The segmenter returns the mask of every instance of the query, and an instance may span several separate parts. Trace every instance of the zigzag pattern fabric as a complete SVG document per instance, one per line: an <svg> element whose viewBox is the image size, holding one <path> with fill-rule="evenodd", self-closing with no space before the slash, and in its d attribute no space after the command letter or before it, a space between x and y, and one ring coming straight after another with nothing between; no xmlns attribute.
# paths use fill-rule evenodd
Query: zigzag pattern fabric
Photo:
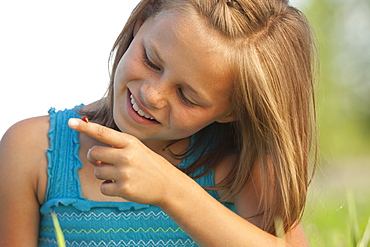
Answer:
<svg viewBox="0 0 370 247"><path fill-rule="evenodd" d="M141 212L137 213L133 212L126 213L128 212L122 212L117 215L118 214L111 213L113 212L107 214L101 213L97 214L93 212L80 214L75 213L75 212L71 214L63 213L57 215L59 220L75 221L88 220L126 220L133 219L138 220L142 219L145 220L152 219L156 220L161 218L162 219L168 219L169 217L167 214L162 211L158 212L159 213L151 212L147 213ZM51 218L51 215L45 216Z"/></svg>
<svg viewBox="0 0 370 247"><path fill-rule="evenodd" d="M92 207L89 212L79 211L72 205L65 206L59 205L54 207L65 237L67 246L166 246L197 246L180 227L159 208L154 206L142 205L141 209L131 207L122 212L114 207ZM56 246L55 233L50 214L45 214L42 218L40 232L39 246Z"/></svg>
<svg viewBox="0 0 370 247"><path fill-rule="evenodd" d="M176 241L170 240L166 242L162 240L155 242L151 240L147 242L140 240L136 242L132 240L126 242L122 240L117 243L110 241L107 243L103 241L97 243L93 241L82 241L80 244L75 241L72 242L66 241L67 246L82 247L108 247L125 246L136 247L140 246L141 247L146 246L144 247L169 246L196 246L193 240L186 240L185 242L180 240ZM51 240L47 239L48 240L41 240L42 242L46 241L50 245L55 246L57 245L56 240L52 239Z"/></svg>
<svg viewBox="0 0 370 247"><path fill-rule="evenodd" d="M39 236L39 247L57 246L51 214L52 210L56 213L66 241L66 246L73 247L91 246L95 247L126 246L156 246L160 247L175 246L198 246L169 216L158 207L150 205L145 205L129 202L104 202L90 201L82 196L80 182L78 176L78 170L82 165L78 155L80 143L77 132L69 128L67 124L69 118L80 117L77 112L82 105L69 110L60 111L50 110L50 127L49 134L50 146L47 151L48 161L48 184L45 202L40 208L41 218ZM201 186L213 186L214 173L212 172L196 180ZM181 167L187 167L198 157L192 156L183 160ZM216 191L208 191L213 196L218 199ZM224 205L234 210L231 204Z"/></svg>

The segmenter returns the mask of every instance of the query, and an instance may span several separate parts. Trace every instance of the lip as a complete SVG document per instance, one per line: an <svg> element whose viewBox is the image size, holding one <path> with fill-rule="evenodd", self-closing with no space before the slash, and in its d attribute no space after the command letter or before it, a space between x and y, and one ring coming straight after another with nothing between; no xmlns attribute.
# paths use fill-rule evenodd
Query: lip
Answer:
<svg viewBox="0 0 370 247"><path fill-rule="evenodd" d="M156 125L160 123L156 120L150 120L146 118L141 116L133 109L130 98L130 95L132 95L136 103L143 112L150 116L154 118L141 104L137 99L130 91L131 90L127 90L127 102L126 100L127 106L127 111L129 116L136 122L140 124L147 125Z"/></svg>

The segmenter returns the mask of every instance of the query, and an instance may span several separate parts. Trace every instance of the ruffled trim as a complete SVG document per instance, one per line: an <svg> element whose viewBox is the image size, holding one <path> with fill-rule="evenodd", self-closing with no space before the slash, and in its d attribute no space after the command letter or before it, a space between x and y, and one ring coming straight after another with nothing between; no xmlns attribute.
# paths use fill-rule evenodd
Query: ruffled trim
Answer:
<svg viewBox="0 0 370 247"><path fill-rule="evenodd" d="M72 169L74 170L72 174L73 176L73 181L77 182L76 183L76 188L79 197L83 199L82 194L81 184L78 172L78 170L82 168L83 166L81 160L79 156L80 144L79 136L79 132L75 131L73 131L74 135L73 136L73 143L72 147L74 147L73 152L73 156L74 160L76 163L77 165ZM72 110L78 115L76 116L80 116L79 113L80 108L84 105L79 105L81 106L77 106Z"/></svg>
<svg viewBox="0 0 370 247"><path fill-rule="evenodd" d="M56 134L54 134L56 127L55 122L56 114L56 110L55 108L51 108L48 112L49 116L49 120L50 124L48 133L49 143L49 147L46 151L46 153L48 161L47 173L48 177L48 181L47 185L45 198L48 198L50 193L51 188L50 187L52 173L51 175L51 168L52 156L55 149L54 144L54 139L55 141L54 135Z"/></svg>
<svg viewBox="0 0 370 247"><path fill-rule="evenodd" d="M48 184L46 194L46 200L51 199L56 196L64 195L66 193L82 198L80 188L80 181L78 175L78 171L82 166L80 159L78 155L80 146L79 139L79 135L77 131L72 130L67 126L67 122L70 117L79 117L79 111L83 105L83 104L76 106L71 110L66 109L63 111L56 111L55 108L51 108L48 112L49 113L50 125L48 134L49 142L49 147L46 152L48 160L48 167L47 171L48 177ZM57 164L60 153L58 153L60 149L68 150L70 144L63 141L68 140L68 137L72 139L73 154L71 162L76 165L73 167L72 178L73 182L65 184L59 182L63 180L63 176L67 176L67 174L60 174L60 172L54 170L54 166ZM56 141L61 138L63 143ZM60 129L58 133L58 125ZM67 131L63 132L65 128Z"/></svg>
<svg viewBox="0 0 370 247"><path fill-rule="evenodd" d="M41 206L40 210L41 214L49 214L57 207L66 207L71 206L80 211L89 211L93 208L116 208L121 211L135 210L139 210L144 209L151 207L151 205L147 205L130 202L109 202L93 201L80 199L68 198L60 198L56 199L53 199L46 202Z"/></svg>

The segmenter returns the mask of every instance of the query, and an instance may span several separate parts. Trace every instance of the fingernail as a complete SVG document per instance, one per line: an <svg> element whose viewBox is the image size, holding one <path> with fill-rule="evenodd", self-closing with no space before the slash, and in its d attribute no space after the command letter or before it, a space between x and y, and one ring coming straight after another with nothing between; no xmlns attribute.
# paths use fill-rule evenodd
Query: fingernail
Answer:
<svg viewBox="0 0 370 247"><path fill-rule="evenodd" d="M68 125L71 127L76 127L80 124L79 123L76 119L71 118L70 120L69 118Z"/></svg>

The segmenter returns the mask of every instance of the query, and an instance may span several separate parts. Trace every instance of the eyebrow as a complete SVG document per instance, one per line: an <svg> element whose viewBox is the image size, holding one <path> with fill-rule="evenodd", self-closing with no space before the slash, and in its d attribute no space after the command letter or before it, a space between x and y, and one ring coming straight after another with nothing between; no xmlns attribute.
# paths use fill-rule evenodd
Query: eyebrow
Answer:
<svg viewBox="0 0 370 247"><path fill-rule="evenodd" d="M145 52L149 52L150 53L149 55L155 56L155 57L159 62L164 63L164 61L162 57L161 57L155 44L149 39L150 40L144 39L143 44L144 42L144 48ZM150 49L147 48L150 47Z"/></svg>
<svg viewBox="0 0 370 247"><path fill-rule="evenodd" d="M206 108L210 107L211 105L207 99L200 94L199 95L198 91L193 88L190 84L186 83L185 83L183 87L189 90L193 94L197 96L198 100L198 101L201 105L202 106Z"/></svg>

